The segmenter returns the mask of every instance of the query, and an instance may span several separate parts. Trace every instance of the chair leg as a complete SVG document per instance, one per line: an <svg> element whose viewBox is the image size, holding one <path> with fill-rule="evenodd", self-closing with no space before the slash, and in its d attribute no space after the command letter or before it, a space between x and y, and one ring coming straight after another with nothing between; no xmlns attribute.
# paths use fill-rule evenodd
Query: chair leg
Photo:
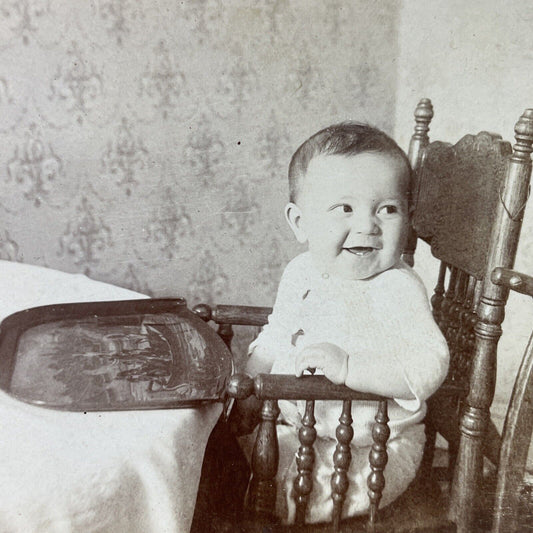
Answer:
<svg viewBox="0 0 533 533"><path fill-rule="evenodd" d="M225 532L223 521L234 525L242 517L244 509L244 499L250 475L250 468L236 438L230 431L228 425L221 419L216 425L211 434L206 447L199 485L195 511L190 533ZM232 531L238 531L235 529L227 529L228 533Z"/></svg>
<svg viewBox="0 0 533 533"><path fill-rule="evenodd" d="M483 448L484 454L491 462L494 466L498 466L499 462L499 456L501 445L501 436L493 421L489 420L484 446Z"/></svg>
<svg viewBox="0 0 533 533"><path fill-rule="evenodd" d="M252 474L247 495L246 507L254 516L261 516L268 520L275 521L276 483L275 479L278 467L279 455L276 425L276 421L280 411L276 400L264 400L261 412L262 421L259 426L252 456Z"/></svg>
<svg viewBox="0 0 533 533"><path fill-rule="evenodd" d="M448 456L449 460L448 467L448 479L453 479L455 466L456 465L459 447L458 443L455 441L449 441L448 446Z"/></svg>
<svg viewBox="0 0 533 533"><path fill-rule="evenodd" d="M428 484L431 479L431 471L434 459L436 438L437 432L431 421L426 421L425 428L426 440L420 471L421 480L424 484Z"/></svg>

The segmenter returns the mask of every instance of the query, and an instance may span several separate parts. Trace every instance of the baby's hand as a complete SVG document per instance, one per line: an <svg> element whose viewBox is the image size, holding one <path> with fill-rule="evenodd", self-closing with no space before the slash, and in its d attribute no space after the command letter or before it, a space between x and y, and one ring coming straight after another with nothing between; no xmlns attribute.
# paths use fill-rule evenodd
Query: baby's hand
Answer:
<svg viewBox="0 0 533 533"><path fill-rule="evenodd" d="M315 343L307 346L300 351L296 357L295 372L297 377L301 376L306 369L313 368L319 368L330 381L337 384L344 384L346 379L348 364L348 354L343 350L337 346L331 343Z"/></svg>

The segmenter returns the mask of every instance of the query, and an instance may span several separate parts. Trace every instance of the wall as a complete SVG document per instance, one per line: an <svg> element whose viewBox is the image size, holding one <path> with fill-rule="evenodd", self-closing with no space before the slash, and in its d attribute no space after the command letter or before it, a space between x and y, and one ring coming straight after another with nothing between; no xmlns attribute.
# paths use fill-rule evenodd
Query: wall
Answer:
<svg viewBox="0 0 533 533"><path fill-rule="evenodd" d="M454 138L458 132L491 129L511 138L516 117L533 99L529 76L533 60L533 4L520 1L403 0L374 1L266 0L253 6L242 0L155 1L107 0L74 3L67 0L22 0L1 4L0 23L0 258L87 273L89 276L157 296L183 295L196 304L197 300L271 305L282 266L298 251L281 215L286 198L285 171L291 153L309 134L330 123L351 118L369 121L392 133L405 148L412 128L412 112L420 96L432 97L436 111L431 133L434 138ZM501 411L531 320L531 304L513 295L502 341L497 408ZM528 206L517 267L532 272L533 203ZM427 251L420 248L416 264L429 287L435 284Z"/></svg>
<svg viewBox="0 0 533 533"><path fill-rule="evenodd" d="M306 137L330 123L353 117L373 122L390 132L393 127L396 75L395 62L397 1L356 2L308 0L269 0L253 5L243 0L154 1L104 0L77 3L67 0L24 0L2 3L0 19L0 258L86 273L91 277L157 296L183 295L190 300L271 305L282 267L297 251L281 214L287 199L286 170L291 153Z"/></svg>
<svg viewBox="0 0 533 533"><path fill-rule="evenodd" d="M533 106L533 88L531 84L531 73L533 69L533 3L514 0L504 2L473 0L466 2L459 0L434 0L423 3L403 0L399 25L399 40L398 87L396 105L396 138L407 149L413 123L412 114L420 97L431 97L435 111L430 133L431 138L456 141L464 134L485 130L501 133L505 139L514 142L513 126L525 108ZM533 304L526 297L512 294L508 308L500 348L497 390L493 411L501 425L517 367L533 322ZM524 219L522 236L516 266L523 271L533 275L533 202L529 202ZM435 285L433 262L426 248L420 246L417 255L417 267L429 288Z"/></svg>

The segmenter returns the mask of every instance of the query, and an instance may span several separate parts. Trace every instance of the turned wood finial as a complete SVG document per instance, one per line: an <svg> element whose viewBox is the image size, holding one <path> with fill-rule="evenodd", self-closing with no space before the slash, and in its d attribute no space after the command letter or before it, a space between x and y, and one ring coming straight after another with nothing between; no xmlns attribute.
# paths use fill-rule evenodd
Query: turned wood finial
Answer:
<svg viewBox="0 0 533 533"><path fill-rule="evenodd" d="M414 132L411 138L408 157L412 168L416 171L421 163L422 153L424 148L429 142L429 138L428 134L429 130L429 125L434 115L431 100L427 98L423 98L419 102L414 112L415 122Z"/></svg>
<svg viewBox="0 0 533 533"><path fill-rule="evenodd" d="M254 382L252 378L246 374L236 374L231 376L227 383L226 390L229 396L238 399L244 399L250 396L254 393Z"/></svg>
<svg viewBox="0 0 533 533"><path fill-rule="evenodd" d="M414 115L415 115L415 120L422 122L426 122L429 123L433 117L433 108L431 100L428 98L422 98L417 105Z"/></svg>
<svg viewBox="0 0 533 533"><path fill-rule="evenodd" d="M415 121L415 130L414 137L426 139L429 129L429 125L434 115L433 106L429 98L424 98L419 101L414 113Z"/></svg>
<svg viewBox="0 0 533 533"><path fill-rule="evenodd" d="M525 110L518 121L515 126L515 135L516 143L514 147L513 159L524 160L528 162L530 161L530 155L533 150L532 146L533 142L533 109L530 108Z"/></svg>
<svg viewBox="0 0 533 533"><path fill-rule="evenodd" d="M207 322L212 319L212 310L210 306L206 304L197 304L192 310L193 312L203 320Z"/></svg>

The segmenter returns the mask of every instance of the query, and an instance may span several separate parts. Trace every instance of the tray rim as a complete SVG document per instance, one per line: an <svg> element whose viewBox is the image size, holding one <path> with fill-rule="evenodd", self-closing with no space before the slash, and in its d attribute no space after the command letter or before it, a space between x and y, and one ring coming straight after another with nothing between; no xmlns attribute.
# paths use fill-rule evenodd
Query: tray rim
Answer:
<svg viewBox="0 0 533 533"><path fill-rule="evenodd" d="M119 316L150 314L175 314L183 317L192 322L199 332L210 344L211 348L217 351L223 360L227 359L227 374L225 378L225 384L234 372L234 364L231 352L213 328L188 308L186 299L179 298L148 298L102 301L57 303L27 308L8 315L0 323L0 388L12 397L30 405L61 411L78 412L150 410L189 408L209 403L226 402L226 386L220 395L198 399L181 400L172 398L163 399L159 402L144 404L140 402L122 406L97 406L89 403L72 405L56 404L38 400L31 400L18 395L11 390L11 380L16 360L16 350L20 337L33 327L63 320Z"/></svg>

